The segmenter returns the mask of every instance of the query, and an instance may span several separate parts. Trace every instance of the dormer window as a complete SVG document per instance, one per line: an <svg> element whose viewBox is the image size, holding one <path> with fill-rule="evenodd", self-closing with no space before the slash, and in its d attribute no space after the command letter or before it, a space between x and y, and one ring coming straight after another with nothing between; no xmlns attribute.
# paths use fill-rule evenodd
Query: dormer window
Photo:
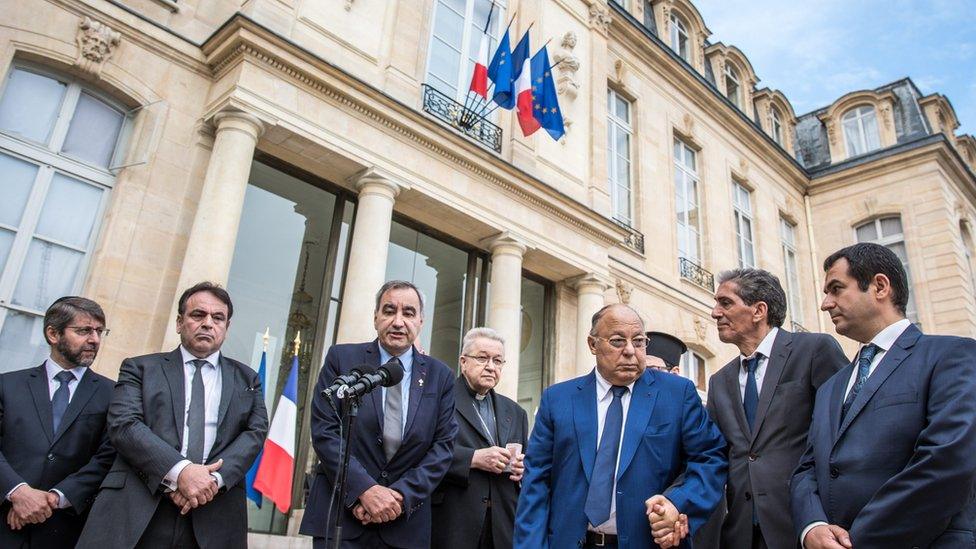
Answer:
<svg viewBox="0 0 976 549"><path fill-rule="evenodd" d="M770 124L771 136L776 143L782 146L784 145L783 136L783 131L782 116L778 108L773 105L770 109Z"/></svg>
<svg viewBox="0 0 976 549"><path fill-rule="evenodd" d="M670 16L670 34L669 38L670 46L681 58L690 63L691 61L690 57L689 38L687 27L680 17L672 13Z"/></svg>
<svg viewBox="0 0 976 549"><path fill-rule="evenodd" d="M871 106L861 106L852 109L843 115L842 124L847 150L848 157L860 155L881 148L876 110Z"/></svg>
<svg viewBox="0 0 976 549"><path fill-rule="evenodd" d="M739 73L730 63L726 63L724 71L726 93L726 97L737 107L741 109L742 108Z"/></svg>

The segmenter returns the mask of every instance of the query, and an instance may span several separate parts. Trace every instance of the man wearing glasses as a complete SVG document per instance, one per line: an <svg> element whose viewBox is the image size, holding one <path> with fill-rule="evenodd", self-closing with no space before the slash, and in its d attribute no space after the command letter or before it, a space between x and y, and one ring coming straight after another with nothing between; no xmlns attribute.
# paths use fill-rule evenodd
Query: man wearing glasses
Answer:
<svg viewBox="0 0 976 549"><path fill-rule="evenodd" d="M115 456L106 434L105 423L114 382L90 370L106 333L104 312L98 304L86 298L72 296L58 299L47 310L43 323L44 335L51 353L42 365L0 375L0 494L3 498L0 508L0 547L39 548L73 547L79 536L92 501Z"/></svg>
<svg viewBox="0 0 976 549"><path fill-rule="evenodd" d="M645 352L647 341L643 322L634 309L622 304L608 305L592 316L588 345L597 362L595 370L584 376L551 386L544 391L525 459L525 473L518 506L514 547L527 549L576 547L645 548L655 542L664 549L678 545L683 537L703 524L719 501L726 476L725 441L707 415L693 383L682 377L646 369Z"/></svg>
<svg viewBox="0 0 976 549"><path fill-rule="evenodd" d="M495 330L488 328L474 328L465 335L459 360L461 373L455 384L455 418L459 427L455 442L452 462L446 476L432 497L433 511L432 547L436 549L487 549L511 547L519 485L524 470L521 449L525 446L528 430L527 414L516 402L494 391L505 365L505 341Z"/></svg>

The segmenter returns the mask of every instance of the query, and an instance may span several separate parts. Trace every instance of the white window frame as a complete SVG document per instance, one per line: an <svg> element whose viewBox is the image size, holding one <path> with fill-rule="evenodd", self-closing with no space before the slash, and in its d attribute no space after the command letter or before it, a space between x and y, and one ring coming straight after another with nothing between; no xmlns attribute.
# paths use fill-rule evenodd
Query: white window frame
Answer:
<svg viewBox="0 0 976 549"><path fill-rule="evenodd" d="M773 140L778 144L784 146L782 117L778 108L774 104L770 108L770 127Z"/></svg>
<svg viewBox="0 0 976 549"><path fill-rule="evenodd" d="M754 268L756 260L754 233L754 221L752 213L751 200L752 192L738 181L732 180L732 190L733 218L738 255L738 268ZM747 261L746 248L751 250L752 262Z"/></svg>
<svg viewBox="0 0 976 549"><path fill-rule="evenodd" d="M735 68L731 62L726 62L723 73L724 73L726 88L726 96L734 105L740 109L742 109L742 88L738 69ZM734 92L730 90L728 85L730 80L735 86Z"/></svg>
<svg viewBox="0 0 976 549"><path fill-rule="evenodd" d="M473 50L476 57L482 34L472 31L475 2L487 2L491 0L465 0L465 13L461 14L454 10L447 4L441 0L433 0L432 5L431 24L428 40L427 58L424 75L424 81L439 91L444 92L431 81L431 77L440 80L430 72L434 56L432 54L434 46L437 11L440 4L463 18L463 27L460 52L445 40L438 38L460 55L459 72L457 76L455 100L462 104L468 95L474 66L474 58L468 53ZM489 29L489 62L497 47L501 37L502 26L505 16L507 0L494 0L495 8L491 18L492 23ZM521 36L512 30L510 36L512 49L514 48Z"/></svg>
<svg viewBox="0 0 976 549"><path fill-rule="evenodd" d="M130 134L132 125L131 112L118 102L76 80L30 64L16 63L11 65L0 89L0 99L4 96L11 74L18 69L57 80L66 86L57 117L46 141L42 143L0 130L0 153L36 165L38 169L18 227L0 224L2 228L14 233L14 240L5 265L0 265L0 332L2 330L9 310L28 315L43 316L45 311L11 303L32 240L40 240L83 254L75 279L69 291L75 294L79 293L88 273L92 253L96 246L102 219L117 177L109 169L123 154L123 144ZM83 247L52 239L35 233L42 209L54 176L60 174L102 190L89 238ZM99 167L64 153L60 153L79 99L83 92L121 112L124 117L108 168Z"/></svg>
<svg viewBox="0 0 976 549"><path fill-rule="evenodd" d="M703 253L701 235L701 221L702 211L699 191L700 181L697 171L698 159L698 152L684 141L676 137L674 140L673 159L675 174L674 182L675 188L676 231L684 236L686 243L694 239L696 252L693 256L679 246L678 255L699 265L703 264ZM687 219L682 220L678 212L690 212L692 205L698 210L697 221L693 226ZM684 198L684 204L679 204L678 185L681 185L681 194ZM688 163L689 155L692 161Z"/></svg>
<svg viewBox="0 0 976 549"><path fill-rule="evenodd" d="M869 105L862 105L849 109L841 118L841 125L846 145L846 150L849 157L861 155L881 148L880 139L880 131L876 109ZM868 143L867 130L869 124L873 124L874 135L878 136L878 143L874 144ZM852 140L847 129L852 129L855 138Z"/></svg>
<svg viewBox="0 0 976 549"><path fill-rule="evenodd" d="M633 136L632 122L634 115L633 102L618 93L612 88L608 88L607 102L608 108L608 147L607 151L608 181L614 219L631 227L634 223L633 192L633 156L631 152L633 148L632 140ZM628 168L628 174L626 186L620 182L620 167L617 159L621 155L617 148L617 131L625 134L627 138L627 146L626 157ZM617 116L613 107L618 99L628 104L627 120ZM617 188L622 188L626 193L627 204L619 204Z"/></svg>
<svg viewBox="0 0 976 549"><path fill-rule="evenodd" d="M914 300L915 295L910 267L908 261L908 246L904 236L904 224L901 215L886 215L867 222L861 223L854 227L854 237L856 242L871 242L882 245L889 248L895 244L903 244L906 257L902 264L907 277L907 284L909 288L909 298L906 307L906 317L916 324L919 323L918 309ZM883 236L882 231L882 221L889 219L898 219L902 232L893 235ZM876 237L874 240L860 240L857 230L867 225L874 225Z"/></svg>
<svg viewBox="0 0 976 549"><path fill-rule="evenodd" d="M687 26L680 16L672 12L669 16L669 44L672 50L676 52L681 58L690 63L691 62L690 49L690 35L687 30Z"/></svg>
<svg viewBox="0 0 976 549"><path fill-rule="evenodd" d="M797 261L796 226L781 215L780 220L780 237L783 256L787 298L788 298L788 314L791 321L802 325L803 311Z"/></svg>
<svg viewBox="0 0 976 549"><path fill-rule="evenodd" d="M680 371L682 376L692 381L699 390L707 390L707 362L705 358L691 349L688 349L681 357Z"/></svg>

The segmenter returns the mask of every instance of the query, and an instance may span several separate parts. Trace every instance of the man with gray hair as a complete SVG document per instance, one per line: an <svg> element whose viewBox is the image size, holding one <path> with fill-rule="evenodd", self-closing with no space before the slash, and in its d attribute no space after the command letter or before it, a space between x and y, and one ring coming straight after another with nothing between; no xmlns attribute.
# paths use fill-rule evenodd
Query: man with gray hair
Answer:
<svg viewBox="0 0 976 549"><path fill-rule="evenodd" d="M721 430L728 444L729 469L726 500L729 508L722 527L721 539L705 543L697 538L695 546L733 548L792 547L796 545L795 532L787 510L790 503L789 480L805 448L817 388L848 362L836 340L827 334L793 333L782 328L787 312L786 295L777 277L765 270L747 268L721 272L711 315L716 320L720 341L736 345L739 355L710 378L707 402L708 414Z"/></svg>
<svg viewBox="0 0 976 549"><path fill-rule="evenodd" d="M527 413L513 400L494 391L506 363L505 341L494 329L480 327L469 330L463 339L460 359L460 375L455 384L455 417L459 428L450 469L433 496L433 512L432 549L499 549L512 547L515 511L523 469L524 448L528 433Z"/></svg>
<svg viewBox="0 0 976 549"><path fill-rule="evenodd" d="M312 482L300 533L312 536L314 549L333 547L333 526L325 517L339 515L342 528L341 547L369 549L389 547L425 549L430 546L431 516L430 498L450 466L457 427L454 417L454 373L444 363L419 352L415 345L423 324L423 296L415 284L395 279L386 283L377 292L374 313L374 326L377 336L372 342L334 345L328 350L312 402L311 433L313 448L319 460ZM345 496L333 498L340 468L340 446L342 442L340 400L329 395L328 389L339 376L349 376L353 370L372 370L392 362L403 368L403 377L399 383L370 392L363 397L349 448L350 455Z"/></svg>

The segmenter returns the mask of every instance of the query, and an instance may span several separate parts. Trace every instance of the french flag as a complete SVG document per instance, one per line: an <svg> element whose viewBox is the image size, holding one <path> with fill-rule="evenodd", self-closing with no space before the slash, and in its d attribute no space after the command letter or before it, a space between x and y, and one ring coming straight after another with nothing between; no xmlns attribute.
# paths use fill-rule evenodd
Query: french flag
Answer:
<svg viewBox="0 0 976 549"><path fill-rule="evenodd" d="M541 127L539 121L533 116L533 110L536 105L534 101L531 62L530 58L526 56L516 84L517 102L517 113L518 121L525 137L532 134Z"/></svg>
<svg viewBox="0 0 976 549"><path fill-rule="evenodd" d="M281 513L289 513L293 483L296 429L297 423L297 393L298 359L296 354L293 360L288 378L274 414L264 446L262 459L253 486L274 503L276 507Z"/></svg>
<svg viewBox="0 0 976 549"><path fill-rule="evenodd" d="M488 61L489 39L488 34L483 34L481 38L478 56L475 62L470 88L471 91L487 99L488 81Z"/></svg>

